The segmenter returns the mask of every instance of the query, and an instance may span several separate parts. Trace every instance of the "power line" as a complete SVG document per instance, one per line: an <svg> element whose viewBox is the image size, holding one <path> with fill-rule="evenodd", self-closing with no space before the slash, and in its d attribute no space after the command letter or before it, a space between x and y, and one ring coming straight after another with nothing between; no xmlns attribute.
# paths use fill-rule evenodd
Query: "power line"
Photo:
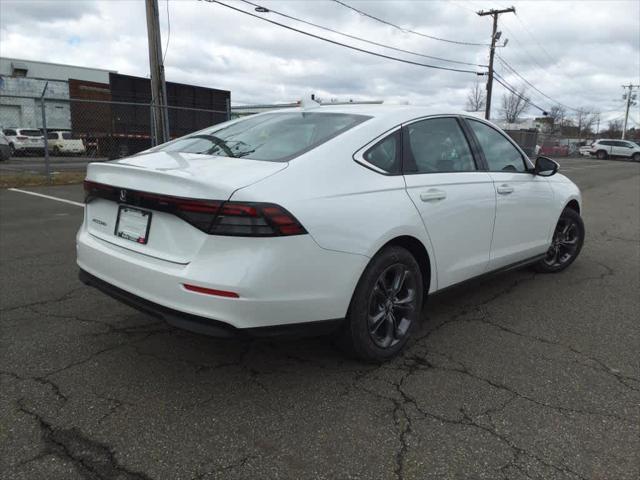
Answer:
<svg viewBox="0 0 640 480"><path fill-rule="evenodd" d="M499 55L496 55L501 64L510 71L517 76L529 86L547 99L569 110L578 112L582 110L571 107L560 102L549 96L543 92L530 82L513 68L510 64Z"/></svg>
<svg viewBox="0 0 640 480"><path fill-rule="evenodd" d="M361 15L399 30L405 33L408 33L443 42L461 45L474 46L488 46L488 44L452 40L439 37L405 28L358 9L339 0L333 0L334 2L355 12Z"/></svg>
<svg viewBox="0 0 640 480"><path fill-rule="evenodd" d="M496 72L494 72L495 77L495 81L501 85L510 92L518 97L524 101L528 104L540 110L544 114L546 114L546 110L534 103L528 98L519 93L516 89L512 86L500 75Z"/></svg>
<svg viewBox="0 0 640 480"><path fill-rule="evenodd" d="M546 73L546 70L548 67L543 66L533 54L529 50L525 44L519 40L518 36L508 27L507 22L503 22L502 28L509 34L509 38L514 40L522 49L525 54L534 62L541 72Z"/></svg>
<svg viewBox="0 0 640 480"><path fill-rule="evenodd" d="M253 17L295 32L330 43L336 45L371 55L403 63L435 69L462 73L466 73L478 75L484 75L484 73L471 70L453 68L417 62L387 55L346 44L302 30L260 16L255 14L227 4L217 0L203 0L209 3L215 3L236 11Z"/></svg>
<svg viewBox="0 0 640 480"><path fill-rule="evenodd" d="M324 26L290 15L269 8L263 7L257 4L247 0L240 0L245 3L256 7L256 10L262 13L271 13L321 29L340 35L366 43L381 47L400 52L418 56L435 60L457 64L481 67L486 67L486 65L460 61L434 56L419 53L391 46L346 33Z"/></svg>
<svg viewBox="0 0 640 480"><path fill-rule="evenodd" d="M534 41L538 46L552 62L555 62L555 60L538 40L533 34L527 26L521 17L516 13L516 18L517 20L528 34Z"/></svg>

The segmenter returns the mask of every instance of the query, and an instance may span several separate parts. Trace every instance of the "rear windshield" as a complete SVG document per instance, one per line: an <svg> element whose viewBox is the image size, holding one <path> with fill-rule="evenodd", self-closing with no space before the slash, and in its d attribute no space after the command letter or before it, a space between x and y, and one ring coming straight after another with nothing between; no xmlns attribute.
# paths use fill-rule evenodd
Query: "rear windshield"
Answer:
<svg viewBox="0 0 640 480"><path fill-rule="evenodd" d="M232 124L225 124L187 136L157 147L153 151L192 153L233 157L240 157L258 160L275 161L287 161L319 145L370 118L366 116L340 113L318 112L285 112L251 116Z"/></svg>
<svg viewBox="0 0 640 480"><path fill-rule="evenodd" d="M20 130L20 135L22 135L32 137L39 137L43 136L42 132L41 132L38 130Z"/></svg>

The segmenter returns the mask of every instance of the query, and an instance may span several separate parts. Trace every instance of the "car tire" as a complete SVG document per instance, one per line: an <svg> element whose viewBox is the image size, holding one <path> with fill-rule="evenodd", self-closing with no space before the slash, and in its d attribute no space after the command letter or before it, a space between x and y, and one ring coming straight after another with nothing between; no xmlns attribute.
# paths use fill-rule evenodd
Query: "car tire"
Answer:
<svg viewBox="0 0 640 480"><path fill-rule="evenodd" d="M640 152L638 153L633 154L632 159L632 160L636 162L640 162Z"/></svg>
<svg viewBox="0 0 640 480"><path fill-rule="evenodd" d="M598 150L596 154L597 158L601 160L607 159L608 155L606 151L602 150Z"/></svg>
<svg viewBox="0 0 640 480"><path fill-rule="evenodd" d="M13 143L10 143L9 146L10 147L9 156L11 157L16 155L16 152L15 147Z"/></svg>
<svg viewBox="0 0 640 480"><path fill-rule="evenodd" d="M416 260L408 250L398 246L389 246L380 251L372 259L361 276L352 298L345 323L338 335L338 343L348 353L362 360L373 362L382 362L395 356L403 349L419 322L423 296L423 280L420 268Z"/></svg>
<svg viewBox="0 0 640 480"><path fill-rule="evenodd" d="M53 151L53 155L56 156L61 156L61 154L60 149L56 146L54 146Z"/></svg>
<svg viewBox="0 0 640 480"><path fill-rule="evenodd" d="M572 264L578 256L582 248L585 236L585 229L583 221L579 213L574 210L569 208L565 208L558 221L552 239L552 243L547 252L546 257L534 265L535 270L540 273L557 273L564 270Z"/></svg>

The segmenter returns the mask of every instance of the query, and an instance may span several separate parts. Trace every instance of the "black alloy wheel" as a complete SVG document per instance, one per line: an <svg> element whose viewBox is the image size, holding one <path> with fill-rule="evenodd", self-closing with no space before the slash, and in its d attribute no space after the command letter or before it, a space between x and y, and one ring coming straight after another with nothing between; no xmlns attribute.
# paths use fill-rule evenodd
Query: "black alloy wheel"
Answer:
<svg viewBox="0 0 640 480"><path fill-rule="evenodd" d="M422 273L416 260L408 250L399 246L388 246L379 251L371 260L362 275L353 295L345 323L339 334L338 341L348 352L361 359L369 361L380 362L391 358L402 350L419 322L424 292Z"/></svg>
<svg viewBox="0 0 640 480"><path fill-rule="evenodd" d="M536 266L538 271L545 273L552 273L561 271L568 267L576 259L580 252L584 241L585 234L585 230L583 222L578 212L571 209L565 209L559 219L554 232L551 244L544 259L539 262Z"/></svg>
<svg viewBox="0 0 640 480"><path fill-rule="evenodd" d="M369 304L369 311L368 320L369 332L374 343L381 348L388 348L394 346L407 334L413 320L411 313L418 307L415 303L416 295L416 281L411 272L406 266L399 262L386 268L379 276L371 293Z"/></svg>

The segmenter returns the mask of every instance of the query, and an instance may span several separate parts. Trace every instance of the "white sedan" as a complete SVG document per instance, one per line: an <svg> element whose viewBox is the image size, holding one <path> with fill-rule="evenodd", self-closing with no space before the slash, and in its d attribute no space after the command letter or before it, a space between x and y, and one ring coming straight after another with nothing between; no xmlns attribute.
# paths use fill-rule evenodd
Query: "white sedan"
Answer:
<svg viewBox="0 0 640 480"><path fill-rule="evenodd" d="M333 331L344 345L362 359L380 361L399 353L417 327L425 296L487 273L530 264L542 272L561 272L578 257L584 238L579 188L558 172L558 163L540 156L534 166L520 148L494 124L463 114L443 114L421 107L373 105L367 106L327 106L270 112L220 124L124 159L88 165L85 218L77 236L77 260L82 281L124 301L162 317L175 326L212 335L262 335Z"/></svg>

